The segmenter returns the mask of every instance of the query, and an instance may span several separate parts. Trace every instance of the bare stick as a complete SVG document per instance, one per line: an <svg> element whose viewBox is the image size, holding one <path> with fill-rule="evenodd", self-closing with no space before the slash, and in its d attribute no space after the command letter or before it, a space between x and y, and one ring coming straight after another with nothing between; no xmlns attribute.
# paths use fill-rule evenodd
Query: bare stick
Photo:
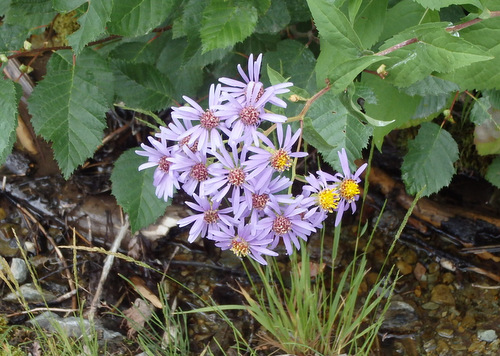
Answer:
<svg viewBox="0 0 500 356"><path fill-rule="evenodd" d="M128 219L126 219L114 241L112 246L110 250L111 254L108 255L105 260L103 269L100 280L89 310L88 317L89 321L93 321L96 310L103 290L103 286L108 276L114 260L114 255L112 254L117 252L120 245L127 232L129 227L129 223Z"/></svg>

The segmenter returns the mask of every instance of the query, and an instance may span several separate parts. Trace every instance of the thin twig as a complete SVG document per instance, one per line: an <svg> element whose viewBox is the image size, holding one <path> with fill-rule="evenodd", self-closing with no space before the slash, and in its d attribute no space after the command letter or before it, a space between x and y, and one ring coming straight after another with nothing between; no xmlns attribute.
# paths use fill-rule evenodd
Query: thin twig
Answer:
<svg viewBox="0 0 500 356"><path fill-rule="evenodd" d="M108 255L105 260L103 269L100 280L98 285L93 299L90 308L88 315L88 319L92 322L102 293L104 284L106 281L112 266L114 259L114 253L116 253L124 237L125 237L129 227L129 223L128 219L126 219L114 241L112 246L110 250L111 254Z"/></svg>

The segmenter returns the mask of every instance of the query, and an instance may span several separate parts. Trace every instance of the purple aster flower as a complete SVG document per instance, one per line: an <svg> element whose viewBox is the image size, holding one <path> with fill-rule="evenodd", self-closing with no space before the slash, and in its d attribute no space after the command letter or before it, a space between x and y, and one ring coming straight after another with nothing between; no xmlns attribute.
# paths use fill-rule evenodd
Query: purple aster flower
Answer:
<svg viewBox="0 0 500 356"><path fill-rule="evenodd" d="M338 153L343 172L343 174L339 173L335 174L335 181L338 182L338 191L340 198L337 208L337 214L335 222L336 227L340 222L344 212L351 208L353 215L356 210L356 202L359 198L360 192L359 183L361 180L359 177L366 168L368 163L365 163L358 168L354 174L351 174L351 172L346 152L343 147L342 150Z"/></svg>
<svg viewBox="0 0 500 356"><path fill-rule="evenodd" d="M264 265L268 265L262 255L277 256L278 254L267 247L272 241L272 238L263 237L262 233L255 234L251 232L251 226L240 223L237 228L237 232L236 233L233 226L221 226L221 229L212 232L212 239L216 242L216 246L220 247L223 250L231 250L237 257L249 257Z"/></svg>
<svg viewBox="0 0 500 356"><path fill-rule="evenodd" d="M234 144L229 146L231 146L232 154L229 154L223 146L219 148L219 152L211 151L212 154L217 158L219 162L213 163L209 168L213 178L208 179L205 183L205 193L213 196L214 201L220 201L226 196L230 189L232 189L231 201L234 211L239 211L239 205L242 191L246 200L251 204L251 193L249 181L252 177L248 169L244 166L247 150L244 146L239 154L237 148ZM257 187L265 183L266 175L273 173L269 170L263 172L260 177L261 183Z"/></svg>
<svg viewBox="0 0 500 356"><path fill-rule="evenodd" d="M246 93L247 86L251 82L262 84L260 81L260 72L262 60L262 55L261 53L254 62L253 58L253 54L250 54L248 61L248 76L243 70L240 64L237 65L238 71L244 82L224 77L220 78L219 81L224 84L229 86L221 89L231 94L233 97L238 98L243 97ZM269 102L277 106L285 108L287 106L285 102L276 96L276 95L290 92L287 88L293 85L293 83L288 82L275 85L272 86L273 94L266 100ZM262 85L259 90L261 96L262 94L263 96L264 90Z"/></svg>
<svg viewBox="0 0 500 356"><path fill-rule="evenodd" d="M198 237L202 237L212 238L213 232L218 231L223 227L235 225L237 222L234 218L228 215L233 212L231 208L219 209L220 202L212 201L205 197L201 197L193 193L193 197L197 203L191 202L186 202L187 205L199 213L182 219L178 221L178 226L183 227L193 223L189 233L188 242L193 243Z"/></svg>
<svg viewBox="0 0 500 356"><path fill-rule="evenodd" d="M276 148L274 144L263 134L259 132L257 133L258 137L268 146L265 148L250 146L248 149L256 154L250 156L246 163L249 168L258 172L259 172L269 166L279 173L281 173L288 169L292 164L292 158L299 157L304 157L308 155L306 152L292 152L292 147L300 136L301 132L299 128L292 138L291 131L291 126L287 124L287 130L284 138L283 133L283 128L281 124L277 124L277 135L279 148Z"/></svg>
<svg viewBox="0 0 500 356"><path fill-rule="evenodd" d="M270 174L265 180L260 178L253 178L249 180L251 193L251 202L243 198L240 205L239 211L235 211L235 218L238 219L250 216L250 224L252 227L252 232L256 231L257 224L259 219L265 216L264 210L267 206L271 198L276 200L278 202L285 202L289 200L291 196L282 194L283 195L276 194L289 188L292 184L289 178L278 176L273 179Z"/></svg>
<svg viewBox="0 0 500 356"><path fill-rule="evenodd" d="M318 209L331 213L337 208L340 198L336 183L338 179L331 175L325 172L317 171L318 178L311 174L304 179L310 184L303 186L303 194L307 197L308 200L312 200L312 204L316 207L312 209Z"/></svg>
<svg viewBox="0 0 500 356"><path fill-rule="evenodd" d="M179 172L180 172L179 181L183 183L182 188L189 195L193 195L199 183L199 195L203 196L205 195L204 188L205 182L209 177L209 171L207 165L207 157L199 151L193 152L188 148L185 145L176 155L168 160L172 163L171 168Z"/></svg>
<svg viewBox="0 0 500 356"><path fill-rule="evenodd" d="M151 167L157 167L154 173L154 177L153 184L156 188L156 196L167 201L169 197L173 197L174 191L174 186L178 189L180 189L178 178L178 172L171 168L171 164L170 160L173 156L175 151L175 147L168 147L165 139L161 138L159 141L149 135L148 139L153 147L141 144L141 148L145 151L136 150L135 153L142 156L148 157L148 162L141 164L138 168L139 171Z"/></svg>
<svg viewBox="0 0 500 356"><path fill-rule="evenodd" d="M189 146L187 145L191 137L192 136L187 136L181 139L179 139L188 129L192 128L192 124L190 120L183 120L172 116L172 122L166 127L160 126L160 133L155 134L156 137L163 138L169 141L176 142L181 149L185 145L189 147L193 151L197 151L197 142L195 142Z"/></svg>
<svg viewBox="0 0 500 356"><path fill-rule="evenodd" d="M300 249L299 237L307 242L307 237L316 230L309 221L303 219L303 214L307 212L307 208L299 207L303 196L299 196L294 199L290 199L285 203L280 203L272 198L265 210L267 216L260 220L258 224L258 228L263 230L267 234L266 237L271 237L273 241L270 248L276 247L281 237L286 248L288 255L293 254L293 248L291 242L298 249Z"/></svg>
<svg viewBox="0 0 500 356"><path fill-rule="evenodd" d="M209 109L203 110L201 106L189 97L183 96L183 99L192 106L173 107L172 118L181 118L185 120L196 120L200 123L188 129L180 136L181 140L189 137L188 145L193 145L196 141L198 149L204 154L208 148L217 148L223 145L220 129L226 133L225 127L221 124L224 119L218 113L216 108L221 102L221 86L219 85L216 87L212 84L210 88L209 97Z"/></svg>
<svg viewBox="0 0 500 356"><path fill-rule="evenodd" d="M243 136L244 144L251 144L252 140L257 147L260 144L256 132L262 120L278 123L284 123L287 119L285 116L272 113L266 113L264 109L264 105L273 93L272 88L268 89L261 95L258 95L263 84L251 82L247 86L245 99L241 102L228 95L223 98L229 101L223 105L218 105L218 115L225 120L227 128L231 130L229 134L229 142L239 142Z"/></svg>

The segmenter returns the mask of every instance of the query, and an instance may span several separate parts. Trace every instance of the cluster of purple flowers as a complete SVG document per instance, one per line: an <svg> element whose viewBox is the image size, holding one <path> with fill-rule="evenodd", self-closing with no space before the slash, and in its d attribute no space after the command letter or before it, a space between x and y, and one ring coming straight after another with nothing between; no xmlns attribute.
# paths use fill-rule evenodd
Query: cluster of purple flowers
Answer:
<svg viewBox="0 0 500 356"><path fill-rule="evenodd" d="M366 163L352 175L344 148L339 153L343 173L333 175L320 171L305 178L308 184L303 186L301 195L293 196L288 193L293 182L282 173L291 168L294 158L306 157L307 153L293 151L293 147L301 135L300 129L293 133L290 125L285 125L287 117L266 111L264 107L269 103L284 108L287 104L276 95L288 92L293 83L283 83L265 88L260 81L261 55L255 61L250 54L248 62L248 74L238 65L242 81L226 78L219 78L221 84L210 86L208 108L204 109L191 98L183 97L189 106L173 107L172 122L153 137L149 137L151 147L143 144L137 154L147 157L148 161L140 166L139 170L156 167L153 183L158 197L167 200L173 196L174 188L183 190L195 200L186 203L196 213L179 221L180 227L191 225L188 241L192 242L200 237L214 240L216 245L224 250L229 249L239 257L249 256L262 264L267 264L262 255L276 256L275 248L282 240L289 255L300 248L299 239L305 240L322 225L328 213L337 212L335 226L340 223L343 213L350 208L355 212L360 192L358 184ZM264 135L260 126L263 121L276 125L276 144Z"/></svg>

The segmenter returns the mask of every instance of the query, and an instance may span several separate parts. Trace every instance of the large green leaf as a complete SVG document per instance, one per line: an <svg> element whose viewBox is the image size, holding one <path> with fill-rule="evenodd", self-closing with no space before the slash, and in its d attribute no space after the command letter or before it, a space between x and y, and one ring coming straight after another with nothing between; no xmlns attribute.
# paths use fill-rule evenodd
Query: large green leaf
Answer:
<svg viewBox="0 0 500 356"><path fill-rule="evenodd" d="M485 177L487 180L498 188L500 188L500 156L496 156L495 158L488 168Z"/></svg>
<svg viewBox="0 0 500 356"><path fill-rule="evenodd" d="M258 17L257 9L252 6L250 2L234 0L211 0L208 6L204 9L201 32L202 47L204 52L215 49L228 47L242 41L246 38L251 35L257 23Z"/></svg>
<svg viewBox="0 0 500 356"><path fill-rule="evenodd" d="M135 154L134 149L130 149L122 154L116 162L111 176L112 186L112 193L116 198L118 203L129 216L132 233L155 222L157 218L163 215L166 208L170 203L156 197L153 182L153 177L154 169L147 169L142 171L138 171L139 165L145 162L145 158Z"/></svg>
<svg viewBox="0 0 500 356"><path fill-rule="evenodd" d="M162 109L172 104L171 98L173 90L170 81L166 76L153 66L145 63L131 63L123 61L114 61L115 73L115 84L117 89L116 94L118 101L123 101L126 106L140 108L153 111Z"/></svg>
<svg viewBox="0 0 500 356"><path fill-rule="evenodd" d="M284 29L289 23L291 19L290 15L287 8L285 0L273 0L270 7L264 15L259 18L255 31L257 33L276 33Z"/></svg>
<svg viewBox="0 0 500 356"><path fill-rule="evenodd" d="M500 71L497 69L500 68L500 41L497 40L500 38L500 17L485 20L460 31L460 37L466 41L470 42L486 51L493 58L487 61L475 63L455 71L445 74L439 74L440 77L454 82L458 84L462 90L481 90L499 88L498 83L500 83Z"/></svg>
<svg viewBox="0 0 500 356"><path fill-rule="evenodd" d="M447 94L453 92L459 91L459 86L455 83L448 81L442 79L434 76L428 76L421 80L416 82L411 85L407 87L402 89L403 92L411 96L418 95L422 96L431 95L436 95Z"/></svg>
<svg viewBox="0 0 500 356"><path fill-rule="evenodd" d="M447 7L451 5L459 5L470 4L482 9L483 7L480 0L415 0L415 2L416 2L422 5L422 6L433 10L442 8Z"/></svg>
<svg viewBox="0 0 500 356"><path fill-rule="evenodd" d="M375 1L370 1L364 2L357 15L353 24L353 28L361 40L363 48L368 49L379 40L384 28L388 0L379 0Z"/></svg>
<svg viewBox="0 0 500 356"><path fill-rule="evenodd" d="M367 145L371 132L371 126L364 124L345 107L339 97L330 92L328 92L314 102L307 114L304 124L304 130L303 135L305 140L317 149L322 155L324 160L340 171L341 167L337 152L343 148L345 148L351 161L361 157L361 150Z"/></svg>
<svg viewBox="0 0 500 356"><path fill-rule="evenodd" d="M80 24L80 28L68 37L68 42L73 48L76 54L79 54L85 45L92 41L105 32L106 28L106 24L110 19L113 2L108 0L93 0L88 2L88 6L86 10L78 19L78 23Z"/></svg>
<svg viewBox="0 0 500 356"><path fill-rule="evenodd" d="M448 185L455 172L454 163L458 158L458 146L449 133L434 123L423 123L415 139L408 144L408 153L406 154L401 168L402 172L402 178L406 186L407 191L411 194L416 194L425 188L422 196L427 196L437 192L442 188Z"/></svg>
<svg viewBox="0 0 500 356"><path fill-rule="evenodd" d="M6 52L19 49L23 47L24 40L29 36L29 30L21 25L2 24L0 27L0 52Z"/></svg>
<svg viewBox="0 0 500 356"><path fill-rule="evenodd" d="M70 51L60 51L53 53L48 65L45 78L34 89L29 101L29 110L32 115L32 123L36 132L52 143L54 155L65 178L69 177L76 167L92 156L95 150L102 142L102 134L105 127L105 113L109 106L109 76L99 74L109 73L106 62L95 52L89 49L82 52L81 56L77 59L75 67L72 63L72 55Z"/></svg>
<svg viewBox="0 0 500 356"><path fill-rule="evenodd" d="M361 85L365 87L370 88L370 92L374 94L375 98L365 102L365 108L367 115L375 119L385 121L395 121L385 126L375 128L373 133L374 142L380 151L381 150L384 137L394 129L406 124L413 116L420 102L421 98L416 96L410 96L402 92L385 80L380 79L378 76L368 73L363 73L361 81Z"/></svg>
<svg viewBox="0 0 500 356"><path fill-rule="evenodd" d="M23 27L33 29L39 26L44 26L49 24L57 13L52 9L52 0L12 0L5 17L4 22L8 24L25 26Z"/></svg>
<svg viewBox="0 0 500 356"><path fill-rule="evenodd" d="M79 7L90 0L52 0L53 8L58 11L61 12L66 12L71 11Z"/></svg>
<svg viewBox="0 0 500 356"><path fill-rule="evenodd" d="M444 29L445 24L439 23L419 25L393 37L385 43L382 49L386 49L399 44L407 40L416 39L416 42L400 48L386 55L392 59L386 61L388 74L387 80L399 87L406 87L426 77L434 72L446 73L465 67L475 62L487 61L494 58L479 47L471 43L460 37L454 36Z"/></svg>
<svg viewBox="0 0 500 356"><path fill-rule="evenodd" d="M21 90L16 87L17 84L10 80L0 79L0 117L2 118L0 121L0 130L3 138L0 142L0 165L4 163L7 156L11 153L16 137L16 129L18 121L17 117L18 115L18 106Z"/></svg>
<svg viewBox="0 0 500 356"><path fill-rule="evenodd" d="M176 2L175 0L114 0L111 16L111 21L108 25L109 32L120 35L133 37L143 35L150 32L155 28L161 25L166 19Z"/></svg>

